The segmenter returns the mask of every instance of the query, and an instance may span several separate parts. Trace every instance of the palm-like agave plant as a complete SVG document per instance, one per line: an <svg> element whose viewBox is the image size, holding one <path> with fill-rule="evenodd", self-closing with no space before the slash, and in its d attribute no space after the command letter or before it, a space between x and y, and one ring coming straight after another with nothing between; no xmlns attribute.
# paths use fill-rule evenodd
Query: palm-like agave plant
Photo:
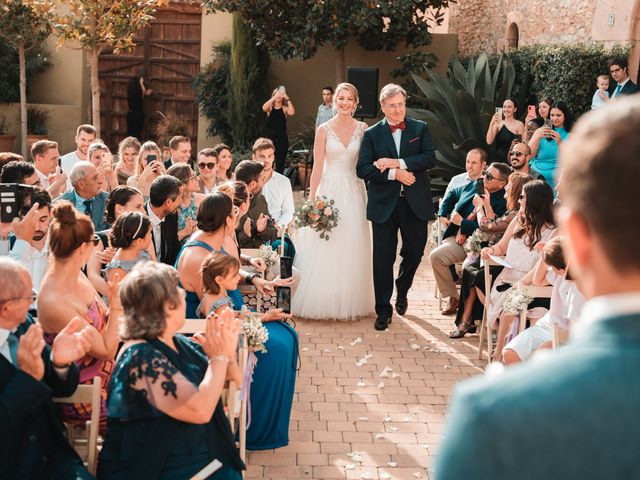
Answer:
<svg viewBox="0 0 640 480"><path fill-rule="evenodd" d="M466 69L457 57L450 64L446 78L437 74L431 69L426 70L429 80L413 75L414 80L423 96L420 100L426 103L428 109L410 108L410 116L427 121L436 148L436 167L430 171L434 193L441 193L452 176L465 170L466 153L473 148L480 147L488 150L491 158L493 151L492 147L486 145L486 133L492 116L497 105L501 106L504 99L511 96L515 78L515 71L512 64L505 55L501 55L492 73L487 54L482 54L476 59L472 57Z"/></svg>

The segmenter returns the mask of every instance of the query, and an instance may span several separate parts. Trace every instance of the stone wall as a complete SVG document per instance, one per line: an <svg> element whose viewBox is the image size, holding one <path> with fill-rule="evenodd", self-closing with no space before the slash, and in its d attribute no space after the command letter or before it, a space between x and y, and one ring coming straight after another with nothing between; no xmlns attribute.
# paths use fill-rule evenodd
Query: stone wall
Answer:
<svg viewBox="0 0 640 480"><path fill-rule="evenodd" d="M459 51L463 56L480 52L497 52L507 47L508 27L514 23L518 26L518 46L537 44L586 42L591 40L593 20L597 2L593 0L458 0L458 4L452 4L450 20L450 32L459 34Z"/></svg>

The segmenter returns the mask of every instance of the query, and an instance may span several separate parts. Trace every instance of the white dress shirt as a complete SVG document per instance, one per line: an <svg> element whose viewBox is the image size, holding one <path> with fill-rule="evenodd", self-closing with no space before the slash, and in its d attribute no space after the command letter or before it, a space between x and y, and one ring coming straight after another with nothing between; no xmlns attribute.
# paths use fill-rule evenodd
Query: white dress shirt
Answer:
<svg viewBox="0 0 640 480"><path fill-rule="evenodd" d="M393 131L391 134L393 138L398 156L399 156L400 152L401 137L403 132L404 131L400 129L396 129L394 133ZM395 180L396 169L394 167L393 169L389 169L388 174L388 180ZM407 166L403 159L399 158L400 169L407 170Z"/></svg>
<svg viewBox="0 0 640 480"><path fill-rule="evenodd" d="M68 153L61 157L61 167L63 172L67 175L67 179L66 190L70 190L74 187L71 184L70 177L71 171L75 163L79 162L80 160L75 151Z"/></svg>
<svg viewBox="0 0 640 480"><path fill-rule="evenodd" d="M161 225L165 219L161 219L153 212L150 203L147 207L148 216L151 222L152 227L153 241L156 255L156 259L160 257L161 249Z"/></svg>
<svg viewBox="0 0 640 480"><path fill-rule="evenodd" d="M13 364L10 353L8 338L12 331L6 329L0 328L0 354L6 358L9 362Z"/></svg>
<svg viewBox="0 0 640 480"><path fill-rule="evenodd" d="M43 249L39 250L35 248L27 241L17 238L9 256L22 264L28 271L32 280L33 288L36 293L38 292L48 265L48 255L49 247L48 242L44 245Z"/></svg>
<svg viewBox="0 0 640 480"><path fill-rule="evenodd" d="M273 171L271 177L267 183L263 186L262 193L266 200L268 205L269 214L277 225L284 226L288 225L293 218L295 210L291 184L289 179L280 173Z"/></svg>
<svg viewBox="0 0 640 480"><path fill-rule="evenodd" d="M41 187L46 190L50 187L49 182L48 175L46 175L41 172L36 168L34 168L36 173L39 178Z"/></svg>

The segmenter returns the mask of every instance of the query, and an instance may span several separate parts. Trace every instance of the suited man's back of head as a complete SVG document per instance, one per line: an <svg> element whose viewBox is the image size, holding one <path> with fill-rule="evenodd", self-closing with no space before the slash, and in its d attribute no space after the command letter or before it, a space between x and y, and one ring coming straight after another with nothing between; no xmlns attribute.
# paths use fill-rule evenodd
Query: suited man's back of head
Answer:
<svg viewBox="0 0 640 480"><path fill-rule="evenodd" d="M150 187L150 191L149 200L152 206L158 208L162 206L167 199L175 200L180 194L182 183L175 177L168 175L162 175L154 179Z"/></svg>

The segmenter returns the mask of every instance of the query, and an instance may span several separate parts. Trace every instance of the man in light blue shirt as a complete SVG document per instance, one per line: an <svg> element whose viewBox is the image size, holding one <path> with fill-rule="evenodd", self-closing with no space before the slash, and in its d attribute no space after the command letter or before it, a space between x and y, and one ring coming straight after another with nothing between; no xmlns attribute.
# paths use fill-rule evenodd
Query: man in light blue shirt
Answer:
<svg viewBox="0 0 640 480"><path fill-rule="evenodd" d="M333 118L335 114L332 101L333 99L333 87L329 86L325 86L322 91L323 102L318 108L315 127L317 128L322 124Z"/></svg>
<svg viewBox="0 0 640 480"><path fill-rule="evenodd" d="M467 153L465 166L466 171L453 177L452 177L442 198L446 197L449 192L455 188L461 187L481 177L486 166L487 165L488 155L486 151L480 148L474 148Z"/></svg>

